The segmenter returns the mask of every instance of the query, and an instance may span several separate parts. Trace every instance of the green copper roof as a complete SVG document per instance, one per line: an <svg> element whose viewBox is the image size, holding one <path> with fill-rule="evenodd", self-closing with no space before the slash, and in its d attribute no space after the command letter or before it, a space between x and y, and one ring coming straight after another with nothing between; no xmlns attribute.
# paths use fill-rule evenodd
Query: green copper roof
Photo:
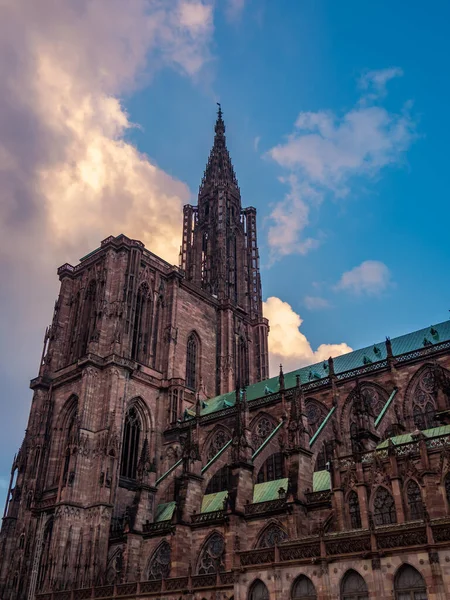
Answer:
<svg viewBox="0 0 450 600"><path fill-rule="evenodd" d="M445 322L432 326L391 339L393 355L398 356L424 347L424 343L435 345L450 340L450 320ZM386 359L386 342L380 342L365 348L359 349L338 357L334 358L334 371L338 374ZM324 361L285 374L285 386L288 390L296 385L296 375L300 375L301 384L328 377L328 362ZM246 387L248 401L263 397L272 391L276 393L279 389L278 376ZM235 390L226 394L212 398L206 402L201 412L203 416L234 405L235 401Z"/></svg>
<svg viewBox="0 0 450 600"><path fill-rule="evenodd" d="M202 502L201 513L206 513L224 509L224 503L228 495L228 491L223 491L203 496Z"/></svg>
<svg viewBox="0 0 450 600"><path fill-rule="evenodd" d="M177 502L173 501L168 503L160 504L157 506L155 518L155 522L159 522L171 520L175 509L176 503Z"/></svg>
<svg viewBox="0 0 450 600"><path fill-rule="evenodd" d="M433 438L441 436L450 434L450 425L446 425L421 431L425 437L429 438ZM406 433L408 434L404 434L390 438L390 439L394 445L400 445L414 441L411 433ZM387 448L389 443L389 439L378 444L377 449Z"/></svg>
<svg viewBox="0 0 450 600"><path fill-rule="evenodd" d="M331 481L330 472L327 470L321 470L313 473L313 492L317 492L331 489Z"/></svg>
<svg viewBox="0 0 450 600"><path fill-rule="evenodd" d="M253 498L253 503L264 502L277 499L280 497L279 492L280 488L283 488L285 493L287 492L288 484L288 478L285 478L277 480L257 484L256 483L254 487Z"/></svg>

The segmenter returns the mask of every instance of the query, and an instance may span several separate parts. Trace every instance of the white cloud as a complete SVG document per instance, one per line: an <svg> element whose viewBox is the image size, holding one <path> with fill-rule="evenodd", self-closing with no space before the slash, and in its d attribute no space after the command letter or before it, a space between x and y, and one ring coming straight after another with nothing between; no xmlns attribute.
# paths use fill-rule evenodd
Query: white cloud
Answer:
<svg viewBox="0 0 450 600"><path fill-rule="evenodd" d="M305 335L299 330L303 321L289 304L276 297L269 297L264 303L263 308L264 316L269 319L270 324L269 343L269 363L271 376L277 374L280 362L286 372L333 357L353 351L346 343L330 344L322 344L314 351Z"/></svg>
<svg viewBox="0 0 450 600"><path fill-rule="evenodd" d="M303 301L307 309L312 310L319 310L329 308L330 304L328 300L324 298L317 296L305 296Z"/></svg>
<svg viewBox="0 0 450 600"><path fill-rule="evenodd" d="M339 283L334 287L338 290L345 290L358 295L364 294L369 295L377 295L385 291L391 282L391 275L390 271L386 265L379 261L368 260L363 262L358 266L342 274Z"/></svg>
<svg viewBox="0 0 450 600"><path fill-rule="evenodd" d="M388 69L376 70L372 70L365 73L359 80L359 87L367 92L363 98L364 102L368 99L373 100L380 97L384 97L386 94L386 87L388 82L392 79L403 76L403 69L396 67L386 68Z"/></svg>
<svg viewBox="0 0 450 600"><path fill-rule="evenodd" d="M106 235L123 233L140 239L153 251L172 262L176 262L181 238L182 204L191 198L187 186L167 174L125 139L126 131L132 126L119 98L133 91L138 80L147 83L158 69L169 67L197 79L210 58L209 48L213 32L212 2L188 0L77 0L38 0L2 0L1 5L0 40L0 266L2 273L0 331L0 376L2 380L2 401L11 406L11 397L15 398L12 417L25 420L27 397L23 379L35 376L40 352L40 340L57 291L56 267L67 260L72 262L97 246ZM4 447L13 448L9 430L1 436Z"/></svg>
<svg viewBox="0 0 450 600"><path fill-rule="evenodd" d="M359 101L353 109L340 116L331 111L301 112L296 119L293 132L281 143L270 149L267 155L290 173L285 179L291 187L283 200L277 204L272 214L278 234L271 237L269 228L269 242L274 256L278 257L298 251L303 232L309 222L308 216L310 207L320 198L330 195L339 198L348 194L354 181L364 176L369 177L376 175L386 166L399 163L414 138L414 124L406 105L400 113L389 112L386 108L372 103L384 94L386 82L402 73L399 69L389 69L384 71L366 73L363 85L367 91L363 102ZM298 194L292 192L292 179L293 175L302 183L301 208L295 224L291 224L291 216L299 211Z"/></svg>
<svg viewBox="0 0 450 600"><path fill-rule="evenodd" d="M301 238L300 235L309 224L309 216L310 208L309 204L304 198L312 198L314 192L311 188L304 184L300 184L295 174L281 180L289 185L290 189L283 200L275 205L270 215L271 223L268 229L268 240L271 251L271 259L294 253L305 255L313 248L315 248L320 244L319 240L308 237ZM321 198L317 198L318 203Z"/></svg>

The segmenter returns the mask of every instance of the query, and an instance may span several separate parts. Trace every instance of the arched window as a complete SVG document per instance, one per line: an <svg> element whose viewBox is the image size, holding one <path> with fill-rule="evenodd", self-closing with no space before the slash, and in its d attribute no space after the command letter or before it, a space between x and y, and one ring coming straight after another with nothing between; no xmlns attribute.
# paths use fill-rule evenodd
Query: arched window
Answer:
<svg viewBox="0 0 450 600"><path fill-rule="evenodd" d="M295 581L292 590L292 594L291 596L292 600L316 600L317 596L315 588L312 582L309 578L304 575L300 575Z"/></svg>
<svg viewBox="0 0 450 600"><path fill-rule="evenodd" d="M361 519L359 502L357 493L354 491L350 491L348 498L348 503L350 520L351 528L354 529L359 529L362 527L361 523Z"/></svg>
<svg viewBox="0 0 450 600"><path fill-rule="evenodd" d="M416 569L409 565L403 565L397 572L394 582L395 600L428 600L427 592L425 582L421 574Z"/></svg>
<svg viewBox="0 0 450 600"><path fill-rule="evenodd" d="M32 468L31 474L32 478L36 476L39 462L41 450L42 449L38 446L35 450Z"/></svg>
<svg viewBox="0 0 450 600"><path fill-rule="evenodd" d="M81 356L87 353L89 342L96 328L96 319L97 315L96 310L96 295L97 297L96 281L92 280L89 284L86 290L82 314L81 327L79 339L80 339L80 350L79 355Z"/></svg>
<svg viewBox="0 0 450 600"><path fill-rule="evenodd" d="M272 524L265 528L260 537L258 541L257 548L263 548L272 547L281 543L287 540L288 538L286 531L276 524L272 523Z"/></svg>
<svg viewBox="0 0 450 600"><path fill-rule="evenodd" d="M333 458L333 450L332 445L327 442L324 442L317 456L315 464L314 470L317 471L325 470L327 467L327 463L331 462Z"/></svg>
<svg viewBox="0 0 450 600"><path fill-rule="evenodd" d="M416 384L412 395L413 411L413 419L416 427L420 430L431 428L435 426L435 401L434 397L435 387L435 378L433 370L428 368L420 376Z"/></svg>
<svg viewBox="0 0 450 600"><path fill-rule="evenodd" d="M308 422L309 430L310 435L313 436L323 421L327 413L323 406L314 400L307 400L305 404L305 410Z"/></svg>
<svg viewBox="0 0 450 600"><path fill-rule="evenodd" d="M39 567L37 591L43 591L47 585L52 561L51 550L51 546L53 526L53 518L50 518L45 526Z"/></svg>
<svg viewBox="0 0 450 600"><path fill-rule="evenodd" d="M239 336L237 343L236 385L240 388L245 387L249 385L249 381L247 348L247 344L245 339L243 336Z"/></svg>
<svg viewBox="0 0 450 600"><path fill-rule="evenodd" d="M283 454L279 452L271 455L263 464L260 469L258 473L257 479L257 483L261 483L281 479L285 477L284 460Z"/></svg>
<svg viewBox="0 0 450 600"><path fill-rule="evenodd" d="M25 535L26 534L22 533L19 538L19 549L23 549L25 544Z"/></svg>
<svg viewBox="0 0 450 600"><path fill-rule="evenodd" d="M136 301L136 305L134 318L132 335L131 358L141 362L147 362L149 346L151 317L151 299L149 287L147 283L142 283L138 290Z"/></svg>
<svg viewBox="0 0 450 600"><path fill-rule="evenodd" d="M210 480L205 491L205 495L219 492L228 490L230 481L229 472L228 466L224 466L216 472Z"/></svg>
<svg viewBox="0 0 450 600"><path fill-rule="evenodd" d="M341 588L341 600L369 600L368 589L364 579L354 570L350 570L345 575L342 581Z"/></svg>
<svg viewBox="0 0 450 600"><path fill-rule="evenodd" d="M220 450L221 450L230 439L230 435L226 430L222 429L218 429L210 441L206 456L208 460L210 460L215 457Z"/></svg>
<svg viewBox="0 0 450 600"><path fill-rule="evenodd" d="M397 521L395 505L393 497L385 487L379 487L376 492L373 505L374 509L373 513L374 515L374 521L376 525L395 524Z"/></svg>
<svg viewBox="0 0 450 600"><path fill-rule="evenodd" d="M148 579L151 580L165 579L169 577L171 566L171 548L169 543L164 540L155 551L150 561L148 572Z"/></svg>
<svg viewBox="0 0 450 600"><path fill-rule="evenodd" d="M272 421L268 417L262 416L253 428L252 437L252 442L254 450L258 449L275 427Z"/></svg>
<svg viewBox="0 0 450 600"><path fill-rule="evenodd" d="M270 600L269 592L265 584L260 580L256 580L250 588L248 599L251 600Z"/></svg>
<svg viewBox="0 0 450 600"><path fill-rule="evenodd" d="M198 386L198 341L195 333L191 333L188 338L187 343L186 366L186 386L190 389L197 390Z"/></svg>
<svg viewBox="0 0 450 600"><path fill-rule="evenodd" d="M120 475L127 478L135 479L138 459L140 434L141 432L141 425L137 410L132 406L128 411L125 418L124 431L123 436Z"/></svg>
<svg viewBox="0 0 450 600"><path fill-rule="evenodd" d="M213 574L224 570L224 560L225 546L223 537L217 533L213 533L207 541L202 550L197 569L198 574Z"/></svg>
<svg viewBox="0 0 450 600"><path fill-rule="evenodd" d="M422 499L420 489L417 483L413 480L409 480L409 481L406 487L407 502L409 511L409 515L411 520L418 520L422 518L424 513Z"/></svg>

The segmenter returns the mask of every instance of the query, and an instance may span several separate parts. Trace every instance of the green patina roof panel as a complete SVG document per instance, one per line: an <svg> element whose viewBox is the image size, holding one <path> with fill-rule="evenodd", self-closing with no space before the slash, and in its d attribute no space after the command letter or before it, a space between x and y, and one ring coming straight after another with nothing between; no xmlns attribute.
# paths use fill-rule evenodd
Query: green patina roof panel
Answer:
<svg viewBox="0 0 450 600"><path fill-rule="evenodd" d="M177 502L173 501L172 502L160 504L157 506L155 518L155 522L160 522L164 521L171 520L175 509L176 503Z"/></svg>
<svg viewBox="0 0 450 600"><path fill-rule="evenodd" d="M286 493L288 486L288 478L285 478L276 480L257 484L256 483L254 487L253 498L253 503L265 502L267 501L274 500L279 498L279 491L282 487Z"/></svg>
<svg viewBox="0 0 450 600"><path fill-rule="evenodd" d="M224 509L224 503L228 495L228 491L223 491L203 496L202 502L201 513L206 513Z"/></svg>
<svg viewBox="0 0 450 600"><path fill-rule="evenodd" d="M321 470L313 473L313 492L317 492L331 489L331 481L330 472L327 470Z"/></svg>
<svg viewBox="0 0 450 600"><path fill-rule="evenodd" d="M450 320L445 322L435 325L391 339L391 343L394 356L398 356L424 347L424 340L434 345L450 340ZM334 371L338 374L386 359L386 345L384 341L334 358ZM296 384L296 375L300 375L301 384L305 384L311 381L328 377L327 360L285 374L285 388L293 388ZM247 398L249 401L266 396L266 388L274 392L279 390L278 376L247 386ZM235 390L226 394L212 398L206 402L201 414L206 415L235 404Z"/></svg>
<svg viewBox="0 0 450 600"><path fill-rule="evenodd" d="M450 434L450 425L446 425L421 431L425 437L429 438L433 438L441 436ZM400 445L414 441L411 433L407 433L409 434L404 434L390 438L389 438L394 445ZM382 449L388 447L389 440L385 440L377 445L377 449Z"/></svg>

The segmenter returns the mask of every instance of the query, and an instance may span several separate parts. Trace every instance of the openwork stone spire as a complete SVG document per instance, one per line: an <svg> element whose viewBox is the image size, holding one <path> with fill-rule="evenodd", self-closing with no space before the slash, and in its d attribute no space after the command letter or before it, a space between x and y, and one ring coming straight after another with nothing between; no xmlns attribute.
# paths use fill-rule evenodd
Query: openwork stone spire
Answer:
<svg viewBox="0 0 450 600"><path fill-rule="evenodd" d="M231 188L231 191L240 198L240 193L237 180L232 163L231 158L226 145L225 130L225 125L223 119L223 115L220 104L218 104L219 108L215 128L215 133L214 142L201 183L198 196L202 197L209 194L215 189L219 187Z"/></svg>

